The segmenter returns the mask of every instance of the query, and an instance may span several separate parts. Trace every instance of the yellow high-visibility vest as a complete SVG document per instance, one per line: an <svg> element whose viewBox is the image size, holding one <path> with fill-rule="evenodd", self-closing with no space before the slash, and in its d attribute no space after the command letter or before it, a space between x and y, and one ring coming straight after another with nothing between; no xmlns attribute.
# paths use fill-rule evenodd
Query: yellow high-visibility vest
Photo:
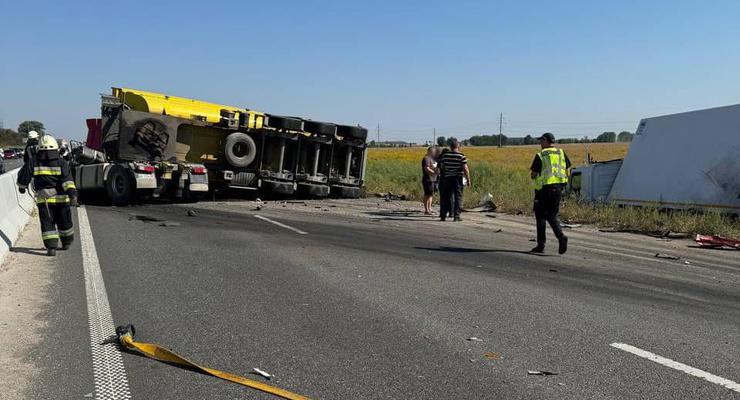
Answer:
<svg viewBox="0 0 740 400"><path fill-rule="evenodd" d="M542 167L540 173L535 179L535 189L537 190L541 189L544 185L559 184L564 184L568 182L566 161L564 153L562 149L551 147L544 149L538 153Z"/></svg>

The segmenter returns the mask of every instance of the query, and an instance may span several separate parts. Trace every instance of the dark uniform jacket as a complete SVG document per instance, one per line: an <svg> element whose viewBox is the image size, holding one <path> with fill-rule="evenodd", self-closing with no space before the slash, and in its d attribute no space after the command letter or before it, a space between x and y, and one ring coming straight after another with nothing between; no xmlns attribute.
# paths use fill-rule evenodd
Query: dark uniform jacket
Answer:
<svg viewBox="0 0 740 400"><path fill-rule="evenodd" d="M69 203L70 196L75 197L77 193L68 162L61 158L58 151L54 150L39 150L34 157L30 157L18 173L17 183L19 188L26 189L32 180L36 195L38 204L48 203L50 204Z"/></svg>

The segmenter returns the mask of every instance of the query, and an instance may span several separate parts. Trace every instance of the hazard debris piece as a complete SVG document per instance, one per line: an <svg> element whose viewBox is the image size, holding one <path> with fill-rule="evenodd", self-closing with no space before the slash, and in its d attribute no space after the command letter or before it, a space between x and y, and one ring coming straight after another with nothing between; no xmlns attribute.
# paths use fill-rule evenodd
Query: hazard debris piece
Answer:
<svg viewBox="0 0 740 400"><path fill-rule="evenodd" d="M191 209L187 211L187 215L191 217L193 217L197 216L197 212L194 210Z"/></svg>
<svg viewBox="0 0 740 400"><path fill-rule="evenodd" d="M488 352L484 352L483 354L486 359L489 359L496 360L501 358L501 353L499 352L494 352L486 351Z"/></svg>
<svg viewBox="0 0 740 400"><path fill-rule="evenodd" d="M133 220L137 220L145 222L164 222L167 220L161 218L153 217L145 215L133 215L129 217L129 221Z"/></svg>
<svg viewBox="0 0 740 400"><path fill-rule="evenodd" d="M375 193L375 196L378 197L383 198L387 201L398 200L405 200L407 199L406 195L400 195L391 193L393 192L389 192L387 193Z"/></svg>
<svg viewBox="0 0 740 400"><path fill-rule="evenodd" d="M660 253L656 253L654 257L657 258L673 260L678 260L681 258L678 256L676 256L668 254Z"/></svg>
<svg viewBox="0 0 740 400"><path fill-rule="evenodd" d="M572 229L577 228L578 228L582 226L581 224L573 224L565 223L560 225L564 228Z"/></svg>
<svg viewBox="0 0 740 400"><path fill-rule="evenodd" d="M470 341L479 342L483 342L483 339L475 337L471 337L466 340Z"/></svg>
<svg viewBox="0 0 740 400"><path fill-rule="evenodd" d="M166 227L176 227L180 226L180 223L176 222L163 222L159 224L159 226Z"/></svg>
<svg viewBox="0 0 740 400"><path fill-rule="evenodd" d="M529 370L526 372L530 375L550 376L551 375L558 375L558 373L548 371L540 370Z"/></svg>
<svg viewBox="0 0 740 400"><path fill-rule="evenodd" d="M253 368L253 373L261 376L269 380L273 378L274 376L258 368Z"/></svg>
<svg viewBox="0 0 740 400"><path fill-rule="evenodd" d="M497 205L492 201L493 197L490 193L486 193L481 199L478 205L472 208L468 209L464 209L463 211L470 212L493 212L497 209Z"/></svg>
<svg viewBox="0 0 740 400"><path fill-rule="evenodd" d="M740 240L733 239L727 238L720 236L714 235L710 236L706 235L700 235L696 234L695 241L699 246L707 248L721 248L725 247L735 249L740 249Z"/></svg>

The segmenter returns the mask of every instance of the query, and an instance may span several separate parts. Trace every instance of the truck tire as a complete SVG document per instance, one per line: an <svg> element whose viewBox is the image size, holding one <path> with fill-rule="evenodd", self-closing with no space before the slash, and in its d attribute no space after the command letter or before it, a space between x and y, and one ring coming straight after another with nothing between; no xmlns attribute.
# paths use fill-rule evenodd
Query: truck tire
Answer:
<svg viewBox="0 0 740 400"><path fill-rule="evenodd" d="M288 117L269 115L267 119L267 126L277 129L297 131L303 131L304 127L304 121L298 118Z"/></svg>
<svg viewBox="0 0 740 400"><path fill-rule="evenodd" d="M368 132L366 128L359 126L337 125L337 133L339 136L355 138L355 139L366 140Z"/></svg>
<svg viewBox="0 0 740 400"><path fill-rule="evenodd" d="M245 133L241 132L234 132L227 136L224 146L224 156L229 164L235 167L247 167L255 160L257 153L257 147L253 139Z"/></svg>
<svg viewBox="0 0 740 400"><path fill-rule="evenodd" d="M335 124L323 122L306 120L308 121L304 121L304 131L315 134L329 136L334 136L337 131L337 127Z"/></svg>
<svg viewBox="0 0 740 400"><path fill-rule="evenodd" d="M111 167L106 180L105 185L108 197L113 205L118 206L126 205L131 201L135 191L133 178L130 171L124 167L119 165L115 165Z"/></svg>
<svg viewBox="0 0 740 400"><path fill-rule="evenodd" d="M335 185L337 186L331 186L331 196L337 198L346 198L355 199L361 197L361 187L351 186Z"/></svg>

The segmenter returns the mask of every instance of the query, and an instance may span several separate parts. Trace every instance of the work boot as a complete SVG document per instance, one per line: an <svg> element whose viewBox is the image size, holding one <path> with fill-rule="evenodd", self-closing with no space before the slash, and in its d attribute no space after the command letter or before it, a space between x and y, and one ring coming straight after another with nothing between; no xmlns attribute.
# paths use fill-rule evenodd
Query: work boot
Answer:
<svg viewBox="0 0 740 400"><path fill-rule="evenodd" d="M455 216L453 221L455 222L459 222L462 221L461 217L457 216Z"/></svg>
<svg viewBox="0 0 740 400"><path fill-rule="evenodd" d="M47 251L47 256L56 256L56 248L48 248Z"/></svg>
<svg viewBox="0 0 740 400"><path fill-rule="evenodd" d="M71 245L72 244L64 244L61 249L61 250L65 251L69 249Z"/></svg>
<svg viewBox="0 0 740 400"><path fill-rule="evenodd" d="M530 250L530 254L531 253L541 254L544 253L544 245L538 244L538 245Z"/></svg>
<svg viewBox="0 0 740 400"><path fill-rule="evenodd" d="M568 237L564 236L559 240L559 247L558 251L561 255L565 253L566 253L567 249Z"/></svg>
<svg viewBox="0 0 740 400"><path fill-rule="evenodd" d="M446 220L446 217L440 217L440 221L443 222L447 221Z"/></svg>

